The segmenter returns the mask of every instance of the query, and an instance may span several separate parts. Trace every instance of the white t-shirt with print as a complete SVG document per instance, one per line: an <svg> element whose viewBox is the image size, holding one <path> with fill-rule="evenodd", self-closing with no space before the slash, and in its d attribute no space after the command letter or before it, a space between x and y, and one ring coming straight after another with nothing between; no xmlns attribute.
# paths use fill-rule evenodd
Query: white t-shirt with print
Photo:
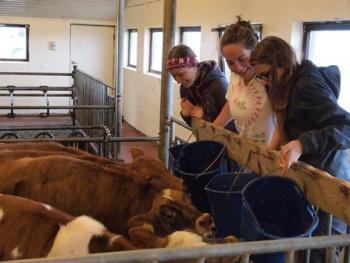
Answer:
<svg viewBox="0 0 350 263"><path fill-rule="evenodd" d="M228 101L231 115L232 116L239 134L246 137L255 142L266 144L270 142L273 133L275 129L275 119L273 113L265 87L260 81L254 78L246 86L243 81L239 76L235 75L231 80L231 84L226 94L226 100Z"/></svg>

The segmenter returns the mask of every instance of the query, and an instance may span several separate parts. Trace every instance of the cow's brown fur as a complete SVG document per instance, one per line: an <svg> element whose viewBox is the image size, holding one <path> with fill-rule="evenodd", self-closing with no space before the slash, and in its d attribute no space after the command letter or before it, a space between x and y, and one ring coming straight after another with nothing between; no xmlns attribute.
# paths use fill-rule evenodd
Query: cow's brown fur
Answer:
<svg viewBox="0 0 350 263"><path fill-rule="evenodd" d="M125 225L130 218L136 215L148 211L151 207L154 196L165 188L169 188L182 191L182 180L170 175L161 161L146 157L139 157L130 164L117 166L119 168L108 169L92 162L60 155L51 155L53 156L0 161L0 193L17 195L41 202L47 203L72 215L86 214L102 222L109 229L114 232L125 234L126 230Z"/></svg>
<svg viewBox="0 0 350 263"><path fill-rule="evenodd" d="M2 214L0 218L0 260L6 260L15 259L11 252L17 248L18 258L34 258L47 256L52 246L60 227L72 221L75 218L54 208L47 209L43 204L15 196L0 194L0 207ZM89 249L89 253L107 252L111 251L130 250L135 248L129 241L118 235L117 236L105 230L101 236L93 238L90 242ZM75 234L79 235L79 232Z"/></svg>
<svg viewBox="0 0 350 263"><path fill-rule="evenodd" d="M209 214L203 214L196 209L187 195L184 192L164 190L154 198L153 205L151 209L145 213L137 215L130 219L127 225L130 234L130 229L146 226L151 227L157 236L162 237L169 235L175 231L188 229L200 235L206 235L209 231L209 226L212 222Z"/></svg>
<svg viewBox="0 0 350 263"><path fill-rule="evenodd" d="M103 165L103 166L112 167L120 165L121 164L114 160L98 156L81 150L76 148L63 146L63 145L58 143L52 142L20 142L16 143L0 143L0 161L4 158L9 159L17 159L25 157L36 157L52 155L61 155L73 157Z"/></svg>

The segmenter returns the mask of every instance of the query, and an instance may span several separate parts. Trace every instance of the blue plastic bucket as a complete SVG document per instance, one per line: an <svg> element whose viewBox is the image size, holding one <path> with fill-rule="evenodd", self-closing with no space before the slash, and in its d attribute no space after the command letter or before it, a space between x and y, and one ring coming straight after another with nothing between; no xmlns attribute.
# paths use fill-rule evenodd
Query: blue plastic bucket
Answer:
<svg viewBox="0 0 350 263"><path fill-rule="evenodd" d="M277 176L265 176L256 179L247 184L242 191L243 204L242 211L242 219L241 230L242 238L247 241L273 239L289 238L309 236L316 227L318 223L318 218L315 211L306 199L296 183L289 178ZM271 263L284 262L284 253L274 253L270 254L265 254L252 257L255 262L267 262Z"/></svg>
<svg viewBox="0 0 350 263"><path fill-rule="evenodd" d="M182 150L175 167L175 175L181 177L184 181L187 187L188 192L195 206L202 212L210 212L208 200L204 188L212 178L219 174L227 172L227 161L225 147L224 145L218 142L214 141L203 140L187 144Z"/></svg>
<svg viewBox="0 0 350 263"><path fill-rule="evenodd" d="M242 205L242 190L244 186L252 180L258 177L258 175L251 173L242 173L237 176L237 173L228 173L224 174L218 175L211 180L205 188L209 202L211 211L215 225L215 237L221 238L229 235L233 235L239 238L241 238L240 230Z"/></svg>
<svg viewBox="0 0 350 263"><path fill-rule="evenodd" d="M171 172L171 173L175 175L176 173L175 169L176 165L177 162L183 149L187 144L178 144L180 145L176 145L169 148L169 155L168 168Z"/></svg>

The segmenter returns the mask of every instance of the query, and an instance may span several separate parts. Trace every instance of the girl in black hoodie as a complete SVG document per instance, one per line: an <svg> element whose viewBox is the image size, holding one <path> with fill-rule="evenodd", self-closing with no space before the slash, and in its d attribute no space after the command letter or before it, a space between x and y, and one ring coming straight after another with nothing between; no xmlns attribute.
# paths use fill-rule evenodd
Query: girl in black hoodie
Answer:
<svg viewBox="0 0 350 263"><path fill-rule="evenodd" d="M280 165L286 170L295 162L299 160L325 171L334 176L350 182L350 167L347 156L346 149L350 149L350 114L337 103L340 87L340 70L335 66L323 68L317 67L310 61L305 60L299 64L292 48L289 44L280 38L271 36L266 38L259 43L251 54L251 63L262 80L266 81L268 92L273 109L277 115L278 126L280 133L279 140L274 142L275 149L280 150ZM326 215L322 210L319 214L320 222L315 234L327 234ZM333 217L332 233L336 234L345 233L345 224L338 219ZM311 262L323 262L324 256L320 253L312 253Z"/></svg>
<svg viewBox="0 0 350 263"><path fill-rule="evenodd" d="M191 48L185 45L177 45L169 52L167 60L167 69L176 82L180 84L181 109L181 116L190 127L191 125L191 117L201 118L212 123L216 118L225 104L225 95L227 90L228 84L225 76L215 61L209 61L197 62L195 54ZM232 131L236 131L234 124L232 122L224 127Z"/></svg>

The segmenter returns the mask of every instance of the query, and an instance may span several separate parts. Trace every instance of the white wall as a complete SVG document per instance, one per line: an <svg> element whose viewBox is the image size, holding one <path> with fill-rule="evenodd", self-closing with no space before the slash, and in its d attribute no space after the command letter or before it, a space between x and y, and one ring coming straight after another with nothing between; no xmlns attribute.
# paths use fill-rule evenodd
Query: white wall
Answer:
<svg viewBox="0 0 350 263"><path fill-rule="evenodd" d="M263 23L263 36L272 35L280 36L293 45L300 56L302 35L301 22L308 21L318 21L340 19L350 19L350 0L344 0L218 0L177 0L177 8L176 23L177 27L184 26L202 26L201 59L217 59L218 53L217 41L218 35L210 30L221 24L235 22L235 15L242 15L244 19ZM147 73L148 58L146 58L148 51L148 29L152 27L161 27L163 22L162 14L163 10L163 1L153 2L138 0L131 0L129 5L138 4L148 2L148 4L127 8L125 15L125 28L138 28L138 62L137 69L124 69L124 113L125 119L142 132L150 136L157 136L159 129L160 95L160 78ZM179 117L179 98L178 85L174 86L174 115Z"/></svg>
<svg viewBox="0 0 350 263"><path fill-rule="evenodd" d="M15 24L30 24L29 37L29 62L0 62L0 72L54 72L67 73L71 72L70 57L70 23L95 24L111 24L111 22L97 21L83 21L60 19L43 19L22 17L0 17L0 23ZM20 76L8 76L4 75L0 77L0 86L12 85L23 86L27 86L31 85L36 86L44 85L57 86L69 86L71 82L70 77ZM44 105L43 98L32 99L15 97L15 105ZM67 105L69 101L67 98L49 98L51 105ZM0 97L0 105L9 105L9 99L4 97ZM56 50L49 50L49 44L52 40L56 42ZM14 112L20 113L21 111L18 110Z"/></svg>
<svg viewBox="0 0 350 263"><path fill-rule="evenodd" d="M300 54L302 33L301 22L306 21L316 21L340 19L350 19L350 0L215 0L177 0L177 27L184 26L202 26L201 43L201 60L212 59L216 60L218 56L217 33L210 30L220 24L235 22L235 15L242 15L244 19L263 23L263 34L280 36L290 42ZM130 0L125 13L125 28L138 28L138 64L136 70L125 68L124 73L124 101L123 105L125 119L142 132L150 136L157 136L159 129L160 95L160 77L147 73L148 62L149 34L148 29L152 27L162 27L163 19L162 15L163 9L163 1ZM70 72L70 23L95 24L113 24L107 21L83 21L60 19L46 19L24 18L0 17L0 23L30 24L30 62L0 62L0 71L32 71L55 72ZM0 85L69 85L68 78L57 77L53 78L41 77L12 77L0 76ZM178 85L174 86L174 115L179 118L179 94ZM56 41L56 51L49 50L48 45L50 41ZM6 101L0 100L0 105L9 104L8 99ZM34 102L26 100L29 104Z"/></svg>

